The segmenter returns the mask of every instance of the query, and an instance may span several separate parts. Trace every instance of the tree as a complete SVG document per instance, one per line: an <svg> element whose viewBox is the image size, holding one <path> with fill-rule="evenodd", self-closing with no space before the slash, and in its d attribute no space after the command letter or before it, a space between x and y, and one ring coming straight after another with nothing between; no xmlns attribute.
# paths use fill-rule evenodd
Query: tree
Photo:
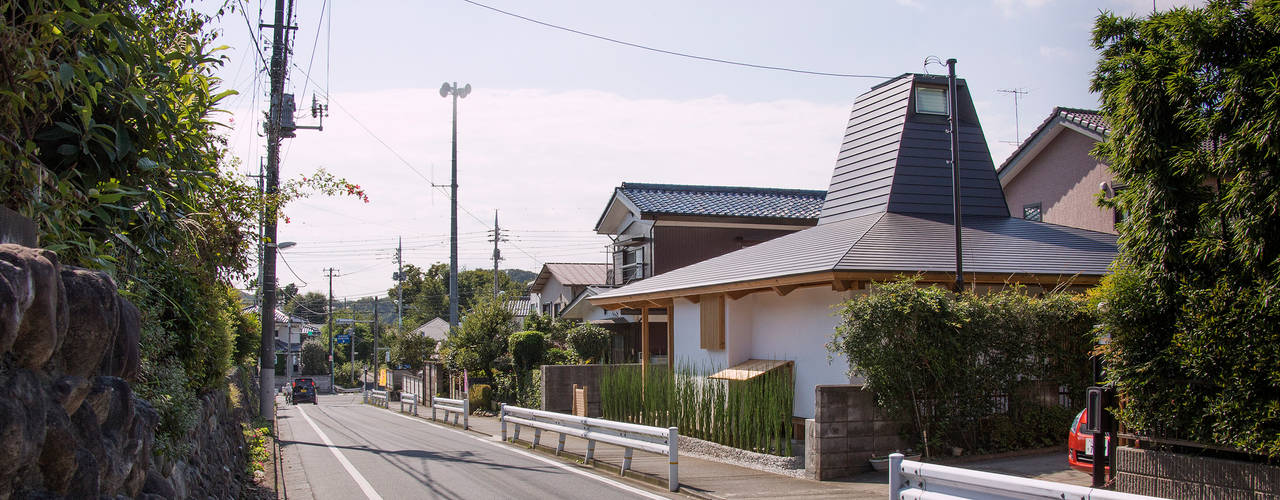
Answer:
<svg viewBox="0 0 1280 500"><path fill-rule="evenodd" d="M546 337L542 332L532 331L522 331L511 334L508 339L508 346L513 364L518 373L523 373L540 364L547 349Z"/></svg>
<svg viewBox="0 0 1280 500"><path fill-rule="evenodd" d="M1280 349L1280 256L1280 225L1276 221L1280 174L1280 84L1274 74L1280 63L1280 1L1212 1L1201 9L1176 9L1141 19L1102 14L1096 22L1092 41L1101 54L1091 88L1100 94L1111 131L1095 152L1108 161L1123 189L1110 203L1127 216L1119 229L1117 268L1097 294L1103 315L1098 334L1111 340L1104 348L1106 372L1126 403L1116 414L1131 430L1235 447L1276 459L1280 451Z"/></svg>
<svg viewBox="0 0 1280 500"><path fill-rule="evenodd" d="M327 345L318 340L315 339L304 342L301 352L302 375L323 375L328 374L328 352Z"/></svg>
<svg viewBox="0 0 1280 500"><path fill-rule="evenodd" d="M435 354L437 342L434 338L408 331L394 332L390 337L390 348L391 364L398 366L407 366L409 370L416 372L422 370L427 360Z"/></svg>
<svg viewBox="0 0 1280 500"><path fill-rule="evenodd" d="M298 294L299 291L297 285L293 283L291 283L281 288L277 289L277 304L284 304L286 308L294 299Z"/></svg>
<svg viewBox="0 0 1280 500"><path fill-rule="evenodd" d="M289 314L303 319L312 324L326 324L328 307L328 297L324 294L317 292L307 292L300 295L296 295L284 306L283 310Z"/></svg>
<svg viewBox="0 0 1280 500"><path fill-rule="evenodd" d="M542 332L547 335L549 342L558 347L566 347L566 337L569 331L576 326L578 322L550 316L543 316L535 311L526 317L523 326L526 330L532 330Z"/></svg>
<svg viewBox="0 0 1280 500"><path fill-rule="evenodd" d="M589 361L603 362L612 342L612 334L604 328L594 324L584 323L568 331L567 342L580 359Z"/></svg>
<svg viewBox="0 0 1280 500"><path fill-rule="evenodd" d="M450 337L447 343L449 356L445 359L456 369L492 372L494 361L508 350L508 337L512 331L512 313L499 301L495 301L490 298L481 298L464 317L456 335Z"/></svg>
<svg viewBox="0 0 1280 500"><path fill-rule="evenodd" d="M405 276L402 289L405 324L421 324L437 317L448 319L449 313L449 295L448 291L449 267L446 263L435 263L425 270L412 264L406 264L403 269ZM467 311L474 307L479 298L492 298L493 282L493 270L464 270L459 272L458 279L459 311ZM525 285L511 279L507 272L500 272L498 276L500 293L515 295L524 295ZM397 289L393 287L387 290L390 297L397 297Z"/></svg>

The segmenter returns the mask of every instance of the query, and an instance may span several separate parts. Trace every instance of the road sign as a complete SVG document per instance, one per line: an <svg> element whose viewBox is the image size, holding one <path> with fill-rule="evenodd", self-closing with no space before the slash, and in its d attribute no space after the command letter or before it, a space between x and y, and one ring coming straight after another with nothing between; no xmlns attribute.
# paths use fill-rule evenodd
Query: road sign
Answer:
<svg viewBox="0 0 1280 500"><path fill-rule="evenodd" d="M338 334L340 335L335 335L334 340L336 344L345 344L350 343L351 339L350 335L346 334Z"/></svg>

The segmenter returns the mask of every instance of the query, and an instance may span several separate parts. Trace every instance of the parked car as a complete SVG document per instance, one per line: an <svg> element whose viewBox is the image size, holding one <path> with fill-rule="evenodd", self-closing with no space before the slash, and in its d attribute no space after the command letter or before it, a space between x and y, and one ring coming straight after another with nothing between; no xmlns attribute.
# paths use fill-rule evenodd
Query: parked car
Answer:
<svg viewBox="0 0 1280 500"><path fill-rule="evenodd" d="M1074 469L1089 473L1093 473L1093 457L1095 449L1093 436L1085 433L1081 430L1085 422L1085 410L1082 410L1076 417L1069 429L1068 444L1068 463ZM1103 453L1107 453L1105 445Z"/></svg>
<svg viewBox="0 0 1280 500"><path fill-rule="evenodd" d="M316 394L316 387L313 379L309 378L295 378L292 383L292 400L294 404L298 404L306 402L310 402L314 404L318 404Z"/></svg>

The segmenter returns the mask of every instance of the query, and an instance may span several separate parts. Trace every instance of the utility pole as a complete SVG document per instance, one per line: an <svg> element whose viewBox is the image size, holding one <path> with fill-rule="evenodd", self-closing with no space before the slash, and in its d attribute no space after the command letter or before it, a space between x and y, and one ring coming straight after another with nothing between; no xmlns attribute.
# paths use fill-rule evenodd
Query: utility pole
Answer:
<svg viewBox="0 0 1280 500"><path fill-rule="evenodd" d="M327 317L329 344L329 361L330 383L331 391L334 391L335 386L334 367L334 336L335 334L333 324L333 279L336 271L333 267L326 269L326 274L328 278L329 288Z"/></svg>
<svg viewBox="0 0 1280 500"><path fill-rule="evenodd" d="M374 388L378 388L378 378L379 376L378 363L380 332L380 325L378 317L378 296L373 297L373 323L372 327L373 339L373 349L371 354L372 358L371 366L373 367L374 377Z"/></svg>
<svg viewBox="0 0 1280 500"><path fill-rule="evenodd" d="M952 176L953 212L955 258L955 289L958 293L964 288L962 258L962 229L960 176L958 163L959 155L959 131L957 85L955 71L956 59L952 58L946 61L948 69L949 126L951 149L950 158Z"/></svg>
<svg viewBox="0 0 1280 500"><path fill-rule="evenodd" d="M458 290L457 275L458 271L457 252L458 233L457 228L457 104L458 98L464 98L472 91L469 83L460 89L455 82L451 85L447 82L441 86L440 93L441 97L453 96L452 107L453 111L452 120L452 155L451 178L451 232L450 255L450 279L449 283L450 305L449 315L450 329L450 336L456 332L458 325Z"/></svg>
<svg viewBox="0 0 1280 500"><path fill-rule="evenodd" d="M499 261L503 260L501 256L500 250L498 245L500 241L504 241L498 221L498 212L495 208L494 225L494 229L491 231L492 237L491 241L494 245L492 258L493 262L493 297L495 301L499 298L499 285L498 281L499 269Z"/></svg>
<svg viewBox="0 0 1280 500"><path fill-rule="evenodd" d="M285 72L287 65L287 49L284 38L286 28L284 0L276 0L274 17L272 43L272 56L270 68L270 109L267 122L268 152L264 194L267 202L264 206L262 249L262 270L260 284L262 291L261 324L260 397L260 417L268 418L274 413L275 392L274 379L275 363L274 340L274 316L276 305L276 283L275 270L277 229L276 224L277 213L272 201L278 189L283 95Z"/></svg>

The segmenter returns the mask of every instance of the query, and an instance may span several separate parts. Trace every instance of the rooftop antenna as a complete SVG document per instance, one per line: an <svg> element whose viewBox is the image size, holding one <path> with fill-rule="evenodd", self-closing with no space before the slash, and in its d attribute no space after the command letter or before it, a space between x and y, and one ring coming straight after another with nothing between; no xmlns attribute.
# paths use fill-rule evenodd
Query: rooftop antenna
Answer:
<svg viewBox="0 0 1280 500"><path fill-rule="evenodd" d="M1015 115L1015 141L1001 141L1016 146L1021 144L1019 110L1019 100L1020 96L1029 94L1028 91L1018 88L1014 88L1012 89L1002 89L996 90L996 92L1008 94L1012 95L1014 99Z"/></svg>

